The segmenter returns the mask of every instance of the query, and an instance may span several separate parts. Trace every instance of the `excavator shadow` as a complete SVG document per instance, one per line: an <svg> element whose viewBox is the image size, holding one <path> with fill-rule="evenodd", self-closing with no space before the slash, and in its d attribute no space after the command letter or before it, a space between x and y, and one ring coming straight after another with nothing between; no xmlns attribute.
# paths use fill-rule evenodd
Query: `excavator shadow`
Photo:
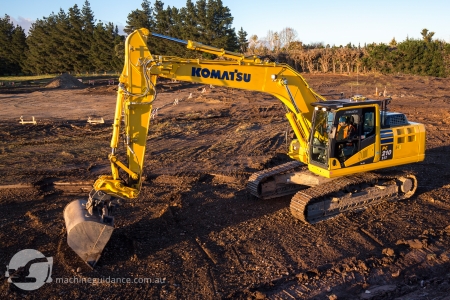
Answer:
<svg viewBox="0 0 450 300"><path fill-rule="evenodd" d="M418 188L415 197L420 194L447 186L450 184L450 162L447 157L450 157L450 146L441 146L432 148L426 150L425 160L419 163L396 167L396 169L403 170L407 170L415 173L418 179Z"/></svg>
<svg viewBox="0 0 450 300"><path fill-rule="evenodd" d="M116 228L97 265L116 264L121 261L126 261L133 257L145 260L148 256L158 255L175 247L187 243L200 245L200 241L209 241L208 247L215 253L222 253L223 247L211 241L208 236L213 233L217 233L245 222L260 218L264 216L273 214L282 209L288 209L290 197L284 197L268 200L262 200L248 197L247 193L243 187L238 189L234 186L224 184L214 185L214 191L208 182L196 182L190 190L179 194L181 202L176 205L171 205L164 201L147 199L143 196L134 207L126 206L117 215L118 220L128 220L129 224ZM167 192L169 195L171 187L167 186ZM143 214L143 210L151 212ZM136 221L132 221L137 217Z"/></svg>

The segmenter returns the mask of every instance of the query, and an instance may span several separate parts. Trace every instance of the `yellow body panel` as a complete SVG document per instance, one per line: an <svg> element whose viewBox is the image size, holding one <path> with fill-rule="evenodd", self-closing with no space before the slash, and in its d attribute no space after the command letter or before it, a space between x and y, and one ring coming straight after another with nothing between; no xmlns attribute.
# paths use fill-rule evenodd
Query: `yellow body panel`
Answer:
<svg viewBox="0 0 450 300"><path fill-rule="evenodd" d="M309 170L314 173L329 178L352 175L352 174L370 171L423 161L425 158L425 126L422 124L410 122L410 125L377 130L377 135L376 142L358 152L346 160L343 168L336 158L330 158L328 170L318 165L309 164ZM364 162L372 157L377 158L372 162ZM382 132L387 133L386 137L382 138Z"/></svg>
<svg viewBox="0 0 450 300"><path fill-rule="evenodd" d="M346 167L351 166L371 158L375 156L375 145L373 144L367 147L366 147L357 153L355 154L345 161L345 165Z"/></svg>

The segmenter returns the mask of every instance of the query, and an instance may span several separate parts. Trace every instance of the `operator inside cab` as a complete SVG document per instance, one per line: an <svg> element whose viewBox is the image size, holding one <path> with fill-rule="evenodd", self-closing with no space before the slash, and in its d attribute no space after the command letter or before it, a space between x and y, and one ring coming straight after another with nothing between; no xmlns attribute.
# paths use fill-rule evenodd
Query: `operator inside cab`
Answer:
<svg viewBox="0 0 450 300"><path fill-rule="evenodd" d="M344 116L342 116L339 118L339 122L337 130L336 139L338 140L342 140L349 139L356 132L354 127L350 122L348 118Z"/></svg>

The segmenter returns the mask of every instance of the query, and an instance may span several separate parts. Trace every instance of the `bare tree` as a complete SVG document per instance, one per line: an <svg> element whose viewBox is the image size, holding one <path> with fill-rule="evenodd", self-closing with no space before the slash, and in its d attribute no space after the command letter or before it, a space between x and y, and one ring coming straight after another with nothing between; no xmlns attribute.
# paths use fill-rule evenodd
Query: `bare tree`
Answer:
<svg viewBox="0 0 450 300"><path fill-rule="evenodd" d="M280 38L278 32L275 32L273 37L273 41L274 45L273 50L276 54L280 51L281 47Z"/></svg>
<svg viewBox="0 0 450 300"><path fill-rule="evenodd" d="M286 49L289 49L290 45L296 41L297 39L297 32L293 29L289 27L285 27L279 34L280 46Z"/></svg>
<svg viewBox="0 0 450 300"><path fill-rule="evenodd" d="M318 58L318 62L320 63L322 70L323 73L327 73L328 72L330 67L330 63L332 59L332 52L330 48L323 48L325 49L320 49L320 57Z"/></svg>
<svg viewBox="0 0 450 300"><path fill-rule="evenodd" d="M343 67L346 65L347 61L347 55L348 57L347 50L349 49L341 47L337 49L336 54L337 58L337 62L339 65L340 73L343 73Z"/></svg>
<svg viewBox="0 0 450 300"><path fill-rule="evenodd" d="M306 62L305 57L306 57L305 53L306 51L302 48L301 43L299 43L295 45L297 46L292 46L292 50L291 48L289 54L290 59L294 62L294 66L296 70L306 71Z"/></svg>
<svg viewBox="0 0 450 300"><path fill-rule="evenodd" d="M359 69L362 64L362 60L361 59L363 54L360 48L350 49L350 56L351 70L355 72L354 68L356 65L356 72L359 73Z"/></svg>
<svg viewBox="0 0 450 300"><path fill-rule="evenodd" d="M301 67L304 72L306 72L307 68L306 59L307 55L306 52L307 52L306 50L302 50L300 53L299 57L300 59Z"/></svg>
<svg viewBox="0 0 450 300"><path fill-rule="evenodd" d="M267 31L266 40L268 44L269 49L271 49L273 51L275 48L275 38L276 40L275 32L271 30Z"/></svg>
<svg viewBox="0 0 450 300"><path fill-rule="evenodd" d="M268 44L267 40L263 39L259 39L257 35L252 35L249 40L248 50L248 54L253 55L266 55L269 53L268 48Z"/></svg>
<svg viewBox="0 0 450 300"><path fill-rule="evenodd" d="M338 49L334 47L331 49L332 53L332 60L331 62L332 66L333 74L336 73L336 65L337 65L339 60L337 54L337 50L335 49Z"/></svg>
<svg viewBox="0 0 450 300"><path fill-rule="evenodd" d="M317 60L320 54L319 53L319 49L309 49L305 51L305 62L309 72L312 73L314 73L314 66L317 62Z"/></svg>
<svg viewBox="0 0 450 300"><path fill-rule="evenodd" d="M250 38L249 42L248 49L249 50L251 55L256 55L257 50L259 47L260 41L259 43L258 36L256 35L252 35Z"/></svg>
<svg viewBox="0 0 450 300"><path fill-rule="evenodd" d="M369 55L368 52L367 47L363 47L362 49L361 47L361 58L362 58ZM364 65L362 72L364 72L365 74L366 69L364 68L366 68ZM360 59L361 65L362 63L362 59Z"/></svg>

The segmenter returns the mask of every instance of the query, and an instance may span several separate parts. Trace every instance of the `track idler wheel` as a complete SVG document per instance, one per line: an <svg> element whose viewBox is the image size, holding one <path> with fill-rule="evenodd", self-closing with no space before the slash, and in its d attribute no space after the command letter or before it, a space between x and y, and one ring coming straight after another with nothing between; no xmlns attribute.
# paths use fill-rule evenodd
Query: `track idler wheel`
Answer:
<svg viewBox="0 0 450 300"><path fill-rule="evenodd" d="M399 189L403 194L402 199L407 199L411 197L415 192L417 188L417 180L415 176L413 175L406 175L408 176L403 176L397 179L398 185L399 185Z"/></svg>

